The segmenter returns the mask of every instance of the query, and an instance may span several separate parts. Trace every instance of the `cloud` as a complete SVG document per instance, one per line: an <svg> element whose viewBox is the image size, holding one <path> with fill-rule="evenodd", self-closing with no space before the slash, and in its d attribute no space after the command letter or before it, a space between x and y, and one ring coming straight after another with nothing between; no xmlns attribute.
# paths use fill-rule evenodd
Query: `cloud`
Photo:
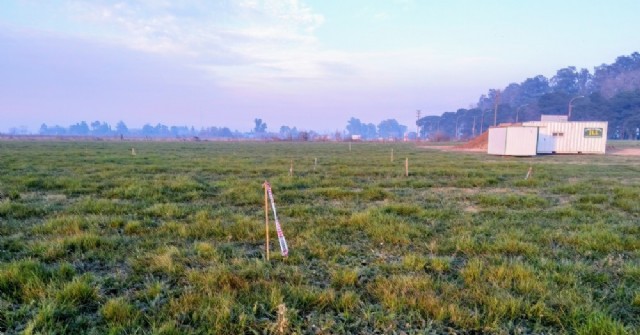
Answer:
<svg viewBox="0 0 640 335"><path fill-rule="evenodd" d="M258 67L276 77L280 73L295 74L307 70L309 65L299 61L300 56L304 57L317 52L317 41L313 33L324 21L324 17L298 0L287 0L277 1L261 0L183 1L179 2L163 1L143 1L132 3L104 1L70 1L67 6L71 19L91 27L92 37L118 42L130 48L147 52L178 55L190 60L193 66L208 70L218 75L224 75L230 65L238 67Z"/></svg>
<svg viewBox="0 0 640 335"><path fill-rule="evenodd" d="M363 81L373 85L381 85L397 83L430 71L440 72L438 63L446 61L426 48L415 48L388 52L382 44L380 50L363 52L328 49L318 39L316 32L324 23L324 17L300 0L222 0L212 1L198 0L170 1L144 0L133 2L110 0L62 0L64 4L56 13L66 12L66 20L71 29L69 33L87 39L112 45L118 44L130 49L151 54L168 56L179 60L193 69L198 69L221 85L234 88L268 87L277 90L288 90L294 85L312 85L322 87L356 85ZM373 11L367 7L367 13L383 19L391 15L384 11ZM406 0L395 0L399 6L411 6L413 2Z"/></svg>
<svg viewBox="0 0 640 335"><path fill-rule="evenodd" d="M51 121L63 115L69 122L84 118L82 112L87 110L129 120L138 114L151 113L136 119L172 123L183 122L189 114L192 122L236 126L250 123L255 116L269 115L271 121L292 124L328 125L355 113L388 115L399 110L409 110L445 99L446 90L483 60L474 60L472 54L465 55L468 59L443 54L435 45L420 44L391 48L381 39L365 52L358 48L359 40L353 40L354 48L336 49L319 39L321 28L325 23L324 17L300 0L227 0L205 1L193 0L175 1L143 0L132 2L105 0L84 1L74 0L58 0L54 17L41 21L42 40L26 39L19 43L30 43L41 54L49 55L48 59L29 60L16 55L10 59L25 61L14 67L32 75L15 74L15 78L24 77L23 83L5 91L6 97L15 97L17 107L20 95L34 106L25 106L23 111L51 110ZM455 104L455 100L469 100L458 96L448 99L447 104ZM294 121L294 116L301 111L309 114ZM61 101L45 105L35 104L36 101ZM387 9L391 16L398 14L391 9ZM51 43L36 48L36 43ZM371 15L362 20L370 22Z"/></svg>

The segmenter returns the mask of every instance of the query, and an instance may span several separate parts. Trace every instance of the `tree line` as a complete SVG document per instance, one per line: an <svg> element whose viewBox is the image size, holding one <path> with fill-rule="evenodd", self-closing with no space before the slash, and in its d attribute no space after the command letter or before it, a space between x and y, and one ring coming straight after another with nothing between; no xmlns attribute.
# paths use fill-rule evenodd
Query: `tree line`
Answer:
<svg viewBox="0 0 640 335"><path fill-rule="evenodd" d="M628 56L619 56L613 64L604 64L595 67L593 73L586 69L581 69L571 66L557 70L556 74L549 79L542 75L529 78L520 83L512 83L501 89L491 89L479 98L477 104L469 109L462 108L454 112L446 112L439 116L427 116L419 119L416 123L420 130L420 138L443 139L449 138L458 139L469 138L477 135L497 123L520 122L540 120L541 114L558 115L570 115L570 121L607 121L609 125L609 137L613 139L640 139L640 53L635 52Z"/></svg>
<svg viewBox="0 0 640 335"><path fill-rule="evenodd" d="M380 122L377 126L372 123L364 123L353 117L347 123L346 132L338 130L330 134L322 134L312 130L300 130L296 127L284 125L280 127L278 131L269 131L267 123L260 118L254 119L254 127L248 132L241 132L225 127L205 127L198 129L192 126L169 126L159 123L155 125L147 124L137 129L128 127L122 120L112 127L108 122L96 121L89 123L82 121L66 127L57 125L51 126L42 123L38 133L47 136L78 136L111 137L189 138L250 139L261 139L295 141L309 141L350 140L354 134L363 140L370 140L382 138L387 139L402 139L406 133L407 127L398 123L395 119L390 119Z"/></svg>
<svg viewBox="0 0 640 335"><path fill-rule="evenodd" d="M346 130L352 139L354 135L363 140L386 139L395 139L393 140L403 139L407 130L407 126L399 124L397 120L393 119L382 120L377 126L372 123L364 123L359 119L353 117L347 122Z"/></svg>
<svg viewBox="0 0 640 335"><path fill-rule="evenodd" d="M159 123L155 125L145 124L141 129L130 129L123 121L119 121L114 128L106 122L96 121L89 123L82 121L67 127L63 127L58 125L52 126L42 124L39 130L39 135L58 136L101 136L106 137L110 136L163 137L208 137L231 138L244 136L236 131L232 131L226 127L210 127L197 130L193 127L181 126L169 126Z"/></svg>

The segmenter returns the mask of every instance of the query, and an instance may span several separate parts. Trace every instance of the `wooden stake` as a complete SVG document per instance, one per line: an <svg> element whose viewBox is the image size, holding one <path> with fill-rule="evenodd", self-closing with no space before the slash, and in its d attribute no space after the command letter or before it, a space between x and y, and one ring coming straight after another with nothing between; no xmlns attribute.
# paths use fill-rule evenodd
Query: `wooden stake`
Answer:
<svg viewBox="0 0 640 335"><path fill-rule="evenodd" d="M317 158L318 157L314 158L314 166L313 170L315 171L316 170L317 162Z"/></svg>
<svg viewBox="0 0 640 335"><path fill-rule="evenodd" d="M290 163L289 176L291 176L293 175L293 161L292 159Z"/></svg>
<svg viewBox="0 0 640 335"><path fill-rule="evenodd" d="M405 158L405 175L407 178L409 174L408 169L408 158L409 157Z"/></svg>
<svg viewBox="0 0 640 335"><path fill-rule="evenodd" d="M268 208L268 197L267 186L267 182L266 179L263 185L265 191L264 195L265 205L265 229L266 235L265 233L266 243L266 259L268 262L270 258L269 251L269 229Z"/></svg>
<svg viewBox="0 0 640 335"><path fill-rule="evenodd" d="M277 322L276 322L278 330L278 334L284 334L285 332L285 328L287 327L288 321L286 317L286 305L283 303L277 306L278 309L277 314Z"/></svg>
<svg viewBox="0 0 640 335"><path fill-rule="evenodd" d="M394 152L393 147L391 150L390 161L393 162L394 158Z"/></svg>
<svg viewBox="0 0 640 335"><path fill-rule="evenodd" d="M532 166L530 166L526 175L525 180L527 180L532 177Z"/></svg>
<svg viewBox="0 0 640 335"><path fill-rule="evenodd" d="M351 153L351 142L349 142L349 150Z"/></svg>
<svg viewBox="0 0 640 335"><path fill-rule="evenodd" d="M135 148L131 148L131 155L134 155L135 157L136 153Z"/></svg>

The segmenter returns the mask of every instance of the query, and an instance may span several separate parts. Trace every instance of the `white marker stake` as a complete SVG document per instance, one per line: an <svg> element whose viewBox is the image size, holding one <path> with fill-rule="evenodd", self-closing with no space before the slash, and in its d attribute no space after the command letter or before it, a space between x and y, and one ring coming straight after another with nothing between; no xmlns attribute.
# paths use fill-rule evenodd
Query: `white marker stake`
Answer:
<svg viewBox="0 0 640 335"><path fill-rule="evenodd" d="M267 191L268 195L271 201L271 205L273 212L274 219L281 250L282 256L287 257L288 255L288 248L280 223L278 219L274 200L270 184L266 183Z"/></svg>
<svg viewBox="0 0 640 335"><path fill-rule="evenodd" d="M527 180L532 177L532 166L530 166L526 175L525 180Z"/></svg>

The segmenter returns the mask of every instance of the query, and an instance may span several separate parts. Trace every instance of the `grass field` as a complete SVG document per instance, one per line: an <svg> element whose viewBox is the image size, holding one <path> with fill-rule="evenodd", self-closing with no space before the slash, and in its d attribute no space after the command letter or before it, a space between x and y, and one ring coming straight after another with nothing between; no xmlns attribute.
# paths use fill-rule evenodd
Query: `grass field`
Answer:
<svg viewBox="0 0 640 335"><path fill-rule="evenodd" d="M353 143L350 152L348 143L252 143L0 142L0 333L51 334L222 334L263 333L338 334L342 333L427 334L637 334L640 323L640 157L614 156L541 156L534 158L502 158L480 154L431 151L400 143L382 144ZM291 254L285 260L278 254L277 239L271 238L271 261L264 260L264 192L261 186L265 179L270 181ZM404 176L405 157L409 159L409 177ZM524 181L529 166L533 166L533 178ZM288 174L293 159L293 177Z"/></svg>

